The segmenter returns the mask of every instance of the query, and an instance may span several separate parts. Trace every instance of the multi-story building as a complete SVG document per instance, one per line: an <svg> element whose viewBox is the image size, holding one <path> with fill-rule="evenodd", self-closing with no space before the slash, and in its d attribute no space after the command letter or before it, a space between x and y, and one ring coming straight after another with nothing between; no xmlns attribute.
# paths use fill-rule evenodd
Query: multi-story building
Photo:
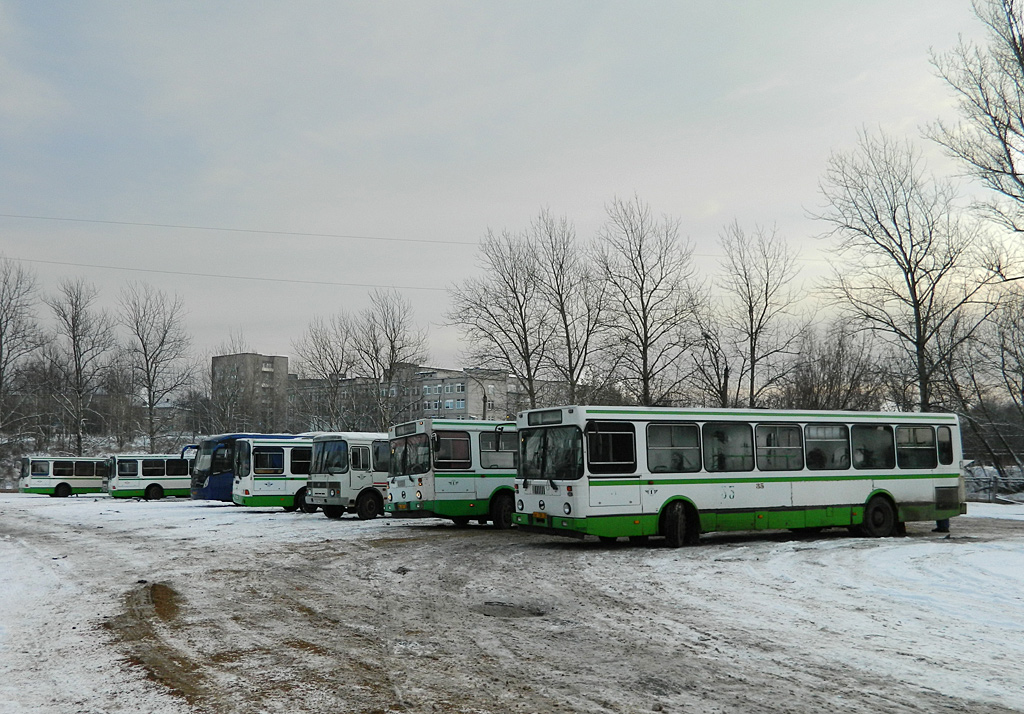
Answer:
<svg viewBox="0 0 1024 714"><path fill-rule="evenodd" d="M272 356L253 353L213 356L211 371L211 394L212 404L222 428L228 431L247 431L273 433L288 429L288 358L283 356Z"/></svg>

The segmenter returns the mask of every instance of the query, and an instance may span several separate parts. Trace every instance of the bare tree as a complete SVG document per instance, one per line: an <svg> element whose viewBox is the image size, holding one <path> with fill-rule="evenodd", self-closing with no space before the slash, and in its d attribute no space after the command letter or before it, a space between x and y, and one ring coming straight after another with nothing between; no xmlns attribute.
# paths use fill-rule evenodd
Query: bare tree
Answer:
<svg viewBox="0 0 1024 714"><path fill-rule="evenodd" d="M631 202L615 198L607 208L608 219L599 234L600 242L598 260L610 292L609 314L612 333L622 357L620 371L623 391L641 405L666 404L674 399L686 376L683 366L685 353L699 341L696 318L702 299L694 283L691 245L680 242L678 220L666 216L659 221L653 217L648 205L635 196Z"/></svg>
<svg viewBox="0 0 1024 714"><path fill-rule="evenodd" d="M878 410L882 401L882 386L879 379L878 355L870 332L857 332L841 319L825 327L822 333L808 326L801 335L796 353L790 356L794 366L787 373L777 398L772 401L778 406L784 408L823 410Z"/></svg>
<svg viewBox="0 0 1024 714"><path fill-rule="evenodd" d="M967 171L995 193L996 197L988 206L990 216L1014 231L1024 230L1024 85L1024 22L1020 0L974 0L974 12L987 29L987 41L981 45L963 41L952 51L933 55L932 61L938 72L954 92L963 122L955 124L939 121L929 128L928 135L966 166Z"/></svg>
<svg viewBox="0 0 1024 714"><path fill-rule="evenodd" d="M357 329L356 321L348 313L340 312L325 320L318 317L311 321L304 335L293 345L298 361L299 378L312 380L315 384L307 393L302 405L307 423L315 423L320 429L339 430L353 428L357 420L358 393L352 382L359 359L355 344Z"/></svg>
<svg viewBox="0 0 1024 714"><path fill-rule="evenodd" d="M745 399L736 401L752 408L760 406L765 394L779 384L789 364L784 358L791 353L803 326L797 322L795 308L798 298L794 282L798 274L795 255L790 251L786 242L777 232L757 226L752 235L747 235L735 221L727 227L719 239L724 254L721 287L726 296L726 308L718 315L741 356L741 372L736 376L737 389L744 381L746 386Z"/></svg>
<svg viewBox="0 0 1024 714"><path fill-rule="evenodd" d="M385 432L390 425L411 414L412 406L419 401L418 395L411 394L409 369L425 362L428 354L426 332L414 327L412 303L394 291L376 290L370 294L371 305L360 314L354 337L354 347L362 370L378 387L375 391L376 411L375 428Z"/></svg>
<svg viewBox="0 0 1024 714"><path fill-rule="evenodd" d="M158 453L158 437L167 430L166 420L158 417L159 405L188 384L194 367L189 361L191 340L183 328L184 308L180 296L172 297L145 284L129 283L122 289L120 300L121 309L120 322L127 329L129 337L127 352L137 385L141 388L141 396L145 410L145 429L150 453Z"/></svg>
<svg viewBox="0 0 1024 714"><path fill-rule="evenodd" d="M538 406L544 367L552 335L551 310L542 292L541 270L535 247L527 235L515 235L506 231L499 235L489 231L481 243L478 262L484 273L481 277L472 277L449 289L452 306L447 316L451 324L457 326L468 346L467 357L479 367L508 370L525 391L530 408Z"/></svg>
<svg viewBox="0 0 1024 714"><path fill-rule="evenodd" d="M914 376L918 408L926 412L932 408L932 379L956 343L942 345L936 337L962 316L965 306L985 304L989 307L977 315L982 321L992 308L986 289L996 282L1004 268L997 259L980 255L978 226L969 223L955 205L955 193L950 184L925 176L918 153L909 143L893 141L883 133L873 137L863 132L855 152L831 156L820 188L827 205L817 217L832 226L827 236L835 237L833 275L825 291L856 321L886 338L904 354ZM960 339L966 339L974 329L959 331Z"/></svg>
<svg viewBox="0 0 1024 714"><path fill-rule="evenodd" d="M12 420L22 417L22 412L12 400L15 392L14 387L18 372L24 361L39 345L40 335L34 316L36 285L35 277L19 263L0 256L0 436L10 431Z"/></svg>
<svg viewBox="0 0 1024 714"><path fill-rule="evenodd" d="M547 210L542 210L531 226L531 242L538 257L540 295L550 308L551 340L545 355L548 369L565 384L565 396L569 404L584 403L596 396L609 382L614 371L606 365L595 365L595 359L608 353L606 315L608 307L608 284L602 277L593 256L579 244L572 224L564 217L556 218Z"/></svg>
<svg viewBox="0 0 1024 714"><path fill-rule="evenodd" d="M116 343L113 319L105 312L94 307L98 292L96 288L82 280L64 280L60 285L58 294L47 299L56 319L56 335L54 355L54 366L62 376L64 387L56 396L75 436L75 453L83 456L83 435L87 416L93 398L100 387L109 356Z"/></svg>

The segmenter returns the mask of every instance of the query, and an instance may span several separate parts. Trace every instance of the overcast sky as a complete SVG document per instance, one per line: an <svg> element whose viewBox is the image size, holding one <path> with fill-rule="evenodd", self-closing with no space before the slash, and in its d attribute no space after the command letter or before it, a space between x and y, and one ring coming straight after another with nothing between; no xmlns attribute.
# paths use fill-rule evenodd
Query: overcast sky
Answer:
<svg viewBox="0 0 1024 714"><path fill-rule="evenodd" d="M0 254L26 261L48 294L66 277L84 277L101 289L104 305L112 307L124 281L142 281L183 296L197 350L211 349L239 332L256 352L288 355L313 316L366 307L369 286L395 286L414 302L417 322L429 327L432 363L461 367L457 332L444 326L448 286L477 270L476 245L487 229L524 229L543 206L570 218L582 238L595 234L611 198L637 195L656 212L678 217L708 277L716 270L719 234L727 223L775 225L799 250L810 273L826 264L818 226L806 216L819 202L817 184L830 152L848 150L865 125L916 139L926 122L950 114L951 98L929 64L929 53L981 33L967 0L785 0L734 2L249 2L69 2L0 1Z"/></svg>

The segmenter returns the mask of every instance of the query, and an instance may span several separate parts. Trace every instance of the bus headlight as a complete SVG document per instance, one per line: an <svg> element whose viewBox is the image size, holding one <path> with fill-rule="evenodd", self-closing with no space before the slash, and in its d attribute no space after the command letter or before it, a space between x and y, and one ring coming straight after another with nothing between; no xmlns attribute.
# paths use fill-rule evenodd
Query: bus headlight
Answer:
<svg viewBox="0 0 1024 714"><path fill-rule="evenodd" d="M571 512L571 505L567 502L563 504L563 511L565 515L569 515Z"/></svg>
<svg viewBox="0 0 1024 714"><path fill-rule="evenodd" d="M416 492L416 497L418 500L422 500L422 493L419 491Z"/></svg>
<svg viewBox="0 0 1024 714"><path fill-rule="evenodd" d="M333 497L336 495L336 491L333 489L332 488L329 492L329 494L332 498Z"/></svg>
<svg viewBox="0 0 1024 714"><path fill-rule="evenodd" d="M517 501L517 510L519 511L523 511L524 509L524 503L521 499Z"/></svg>
<svg viewBox="0 0 1024 714"><path fill-rule="evenodd" d="M538 504L539 509L544 512L545 506L545 502L544 500L540 500Z"/></svg>
<svg viewBox="0 0 1024 714"><path fill-rule="evenodd" d="M388 492L388 500L389 502L393 502L393 493Z"/></svg>

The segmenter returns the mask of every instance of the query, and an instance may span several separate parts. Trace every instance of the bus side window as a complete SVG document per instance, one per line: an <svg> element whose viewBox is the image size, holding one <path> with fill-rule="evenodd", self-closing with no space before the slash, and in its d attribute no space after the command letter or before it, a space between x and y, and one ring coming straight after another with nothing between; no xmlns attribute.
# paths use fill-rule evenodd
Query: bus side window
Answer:
<svg viewBox="0 0 1024 714"><path fill-rule="evenodd" d="M142 462L142 476L148 478L161 478L165 476L165 463L163 459L144 459Z"/></svg>
<svg viewBox="0 0 1024 714"><path fill-rule="evenodd" d="M312 449L304 447L294 447L290 449L291 473L298 475L309 475L312 456Z"/></svg>
<svg viewBox="0 0 1024 714"><path fill-rule="evenodd" d="M94 462L84 462L80 461L74 463L74 475L78 477L93 478L96 474L96 470Z"/></svg>
<svg viewBox="0 0 1024 714"><path fill-rule="evenodd" d="M670 473L695 472L701 470L699 428L694 424L649 424L647 430L647 451L648 469L653 473Z"/></svg>
<svg viewBox="0 0 1024 714"><path fill-rule="evenodd" d="M588 467L593 474L634 473L637 468L634 425L630 422L613 422L591 421L586 425Z"/></svg>
<svg viewBox="0 0 1024 714"><path fill-rule="evenodd" d="M944 465L949 465L953 463L953 453L952 432L949 426L940 426L938 429L938 454L939 462Z"/></svg>
<svg viewBox="0 0 1024 714"><path fill-rule="evenodd" d="M896 428L897 462L900 468L909 469L934 469L937 465L937 456L934 430L929 426L901 426Z"/></svg>
<svg viewBox="0 0 1024 714"><path fill-rule="evenodd" d="M390 446L388 441L378 440L373 442L372 448L373 466L373 471L389 472L390 456Z"/></svg>
<svg viewBox="0 0 1024 714"><path fill-rule="evenodd" d="M269 475L280 474L284 474L284 452L282 447L254 447L252 455L253 469L253 473Z"/></svg>
<svg viewBox="0 0 1024 714"><path fill-rule="evenodd" d="M844 470L850 468L850 446L847 426L840 424L807 424L805 428L806 467L811 470Z"/></svg>
<svg viewBox="0 0 1024 714"><path fill-rule="evenodd" d="M725 422L721 423L708 422L703 425L703 441L705 469L709 471L752 471L754 464L754 452L751 426L746 423Z"/></svg>
<svg viewBox="0 0 1024 714"><path fill-rule="evenodd" d="M853 425L851 436L854 456L853 463L855 469L870 469L891 468L895 467L895 449L892 426L884 425Z"/></svg>
<svg viewBox="0 0 1024 714"><path fill-rule="evenodd" d="M369 449L364 446L353 446L350 451L350 462L352 470L365 471L370 470Z"/></svg>
<svg viewBox="0 0 1024 714"><path fill-rule="evenodd" d="M796 425L758 425L756 429L757 449L757 466L759 470L802 470L804 466L800 427Z"/></svg>
<svg viewBox="0 0 1024 714"><path fill-rule="evenodd" d="M48 461L31 461L31 476L48 476L50 472L50 466Z"/></svg>

